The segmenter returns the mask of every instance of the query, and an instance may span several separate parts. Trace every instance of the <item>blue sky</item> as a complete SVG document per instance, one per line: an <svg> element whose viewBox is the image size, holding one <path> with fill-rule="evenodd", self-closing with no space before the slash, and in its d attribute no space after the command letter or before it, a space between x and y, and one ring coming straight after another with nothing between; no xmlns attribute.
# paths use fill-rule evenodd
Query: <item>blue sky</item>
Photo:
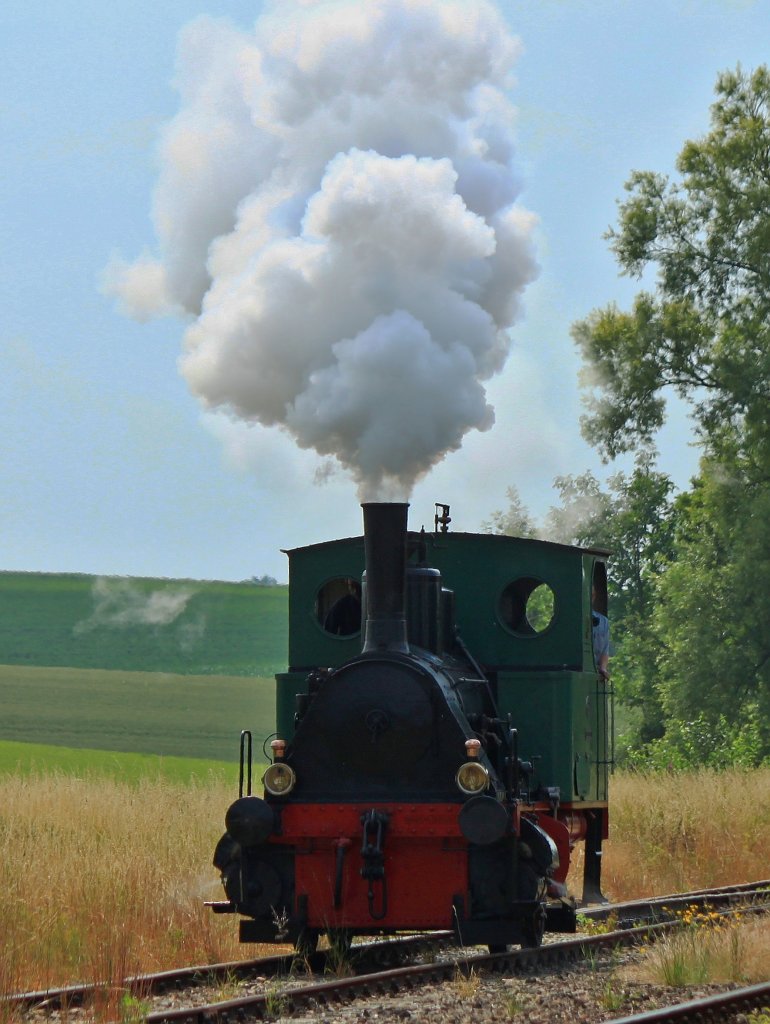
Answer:
<svg viewBox="0 0 770 1024"><path fill-rule="evenodd" d="M121 315L99 286L104 268L116 253L130 260L155 245L150 203L158 170L157 133L179 107L172 83L178 32L198 14L229 18L246 31L261 11L258 3L178 0L101 4L70 0L28 5L12 0L0 12L0 116L2 123L0 382L0 569L231 579L266 573L286 579L284 548L360 531L360 515L354 485L341 473L323 486L312 482L318 459L267 430L236 434L205 415L178 372L183 324L170 318L140 324ZM683 140L705 133L718 71L766 62L770 51L770 2L699 0L542 0L498 5L523 45L511 98L518 111L517 166L523 186L520 203L537 215L538 278L524 293L524 315L513 328L514 345L505 369L487 388L497 421L490 432L468 435L462 450L447 457L413 492L410 526L432 523L433 501L450 502L457 529L474 529L505 501L506 487L515 483L529 508L541 515L553 501L553 476L602 467L579 436L578 360L569 335L570 323L611 300L626 306L639 285L620 277L602 235L615 218L616 201L632 168L671 172ZM697 462L684 412L676 408L659 441L662 465L684 487Z"/></svg>

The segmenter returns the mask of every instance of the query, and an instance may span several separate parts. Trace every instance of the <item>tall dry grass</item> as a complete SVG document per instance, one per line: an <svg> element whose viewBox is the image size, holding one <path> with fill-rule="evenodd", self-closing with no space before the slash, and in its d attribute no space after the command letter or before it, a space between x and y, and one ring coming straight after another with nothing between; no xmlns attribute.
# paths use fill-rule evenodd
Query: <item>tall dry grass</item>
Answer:
<svg viewBox="0 0 770 1024"><path fill-rule="evenodd" d="M179 965L237 959L250 954L237 943L236 919L228 915L216 916L202 906L205 899L221 899L222 891L210 858L223 827L223 812L236 794L219 780L206 785L182 786L163 781L146 781L131 785L112 780L40 775L26 778L0 777L0 993L79 981L117 982L127 975ZM769 873L767 851L770 847L770 769L747 772L704 772L672 776L616 775L611 792L611 834L604 857L604 889L609 896L619 899L763 877Z"/></svg>
<svg viewBox="0 0 770 1024"><path fill-rule="evenodd" d="M770 976L770 922L766 919L741 918L727 921L716 919L716 921L705 924L692 921L682 929L660 938L643 951L645 955L637 963L628 965L624 973L631 980L681 987L711 983L734 983L745 985L763 982Z"/></svg>
<svg viewBox="0 0 770 1024"><path fill-rule="evenodd" d="M749 771L735 769L719 772L706 769L684 774L618 774L613 777L610 792L610 834L603 857L603 889L609 898L621 900L770 877L770 767Z"/></svg>
<svg viewBox="0 0 770 1024"><path fill-rule="evenodd" d="M242 957L234 917L214 915L202 905L205 899L222 899L222 890L210 859L223 826L223 812L235 794L221 783L185 787L159 780L130 785L108 779L88 780L54 775L23 778L3 777L0 784L0 992L42 988L78 980L112 982L131 974L189 963L211 962Z"/></svg>

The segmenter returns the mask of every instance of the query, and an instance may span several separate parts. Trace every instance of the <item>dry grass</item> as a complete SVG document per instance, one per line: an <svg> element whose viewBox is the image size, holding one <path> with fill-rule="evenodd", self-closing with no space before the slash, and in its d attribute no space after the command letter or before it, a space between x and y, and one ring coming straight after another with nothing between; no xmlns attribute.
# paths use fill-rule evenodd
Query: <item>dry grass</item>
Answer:
<svg viewBox="0 0 770 1024"><path fill-rule="evenodd" d="M106 1018L115 1019L114 1004L120 997L118 983L125 975L180 965L236 959L262 951L238 946L236 921L230 916L215 916L203 907L203 900L221 898L222 890L210 857L223 828L223 811L236 794L219 781L193 787L148 780L134 786L110 780L44 775L26 778L2 777L0 785L0 993L46 987L80 980L105 982ZM618 775L613 779L611 836L604 860L605 892L614 899L671 892L681 889L760 878L767 874L767 851L770 847L770 770L656 777Z"/></svg>
<svg viewBox="0 0 770 1024"><path fill-rule="evenodd" d="M647 982L674 987L684 987L709 983L734 983L745 985L763 982L770 976L770 923L765 919L745 918L741 920L725 920L706 926L695 923L656 942L645 951L646 955L641 962L625 969L625 976L630 980Z"/></svg>
<svg viewBox="0 0 770 1024"><path fill-rule="evenodd" d="M453 985L458 998L464 1000L473 999L477 994L481 984L481 979L472 966L469 970L462 971L457 967L453 983Z"/></svg>
<svg viewBox="0 0 770 1024"><path fill-rule="evenodd" d="M23 778L3 777L0 786L0 993L46 987L79 980L114 983L127 975L187 963L212 962L244 956L233 917L215 916L203 906L204 899L221 898L221 887L210 859L222 828L224 810L234 795L220 783L209 786L176 786L160 780L131 786L107 779L87 780L56 775Z"/></svg>
<svg viewBox="0 0 770 1024"><path fill-rule="evenodd" d="M613 778L610 795L610 835L603 859L603 885L606 896L620 900L765 878L770 875L767 852L770 848L770 767L752 771L730 770L722 773L709 770L673 775L618 774Z"/></svg>

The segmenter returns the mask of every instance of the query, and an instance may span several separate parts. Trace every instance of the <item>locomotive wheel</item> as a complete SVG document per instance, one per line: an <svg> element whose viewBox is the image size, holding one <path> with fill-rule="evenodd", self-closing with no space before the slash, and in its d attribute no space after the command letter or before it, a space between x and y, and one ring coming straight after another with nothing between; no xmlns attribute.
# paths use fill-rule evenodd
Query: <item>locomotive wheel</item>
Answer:
<svg viewBox="0 0 770 1024"><path fill-rule="evenodd" d="M546 921L546 912L544 906L541 904L528 916L522 922L522 948L534 948L539 947L542 943Z"/></svg>
<svg viewBox="0 0 770 1024"><path fill-rule="evenodd" d="M295 942L295 949L298 955L306 958L314 954L317 949L320 934L317 929L304 929L299 935Z"/></svg>

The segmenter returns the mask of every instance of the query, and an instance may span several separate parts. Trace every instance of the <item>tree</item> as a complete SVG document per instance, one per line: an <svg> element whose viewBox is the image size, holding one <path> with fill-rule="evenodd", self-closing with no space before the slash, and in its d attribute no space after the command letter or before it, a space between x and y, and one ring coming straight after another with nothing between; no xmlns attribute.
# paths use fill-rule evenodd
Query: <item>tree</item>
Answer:
<svg viewBox="0 0 770 1024"><path fill-rule="evenodd" d="M768 474L768 400L770 396L770 72L763 66L750 75L739 69L719 76L708 136L685 144L676 163L682 180L672 183L665 175L636 171L625 186L630 198L620 204L619 226L607 235L623 273L639 278L650 267L658 268L656 293L641 292L627 314L610 305L576 324L572 332L587 364L583 375L589 414L583 421L585 436L610 458L652 438L665 417L665 389L672 389L691 405L698 434L708 451L719 454L737 438L759 473Z"/></svg>
<svg viewBox="0 0 770 1024"><path fill-rule="evenodd" d="M640 678L638 696L650 706L657 700L666 737L658 742L708 761L716 750L742 749L758 759L770 753L767 717L770 712L770 308L770 72L765 66L748 75L739 68L718 77L709 134L684 145L677 162L679 181L651 172L634 172L626 186L628 198L619 205L619 225L607 235L623 273L639 278L651 269L657 272L653 291L640 291L629 313L609 304L575 325L572 333L583 355L587 410L583 432L607 460L650 441L665 419L665 395L672 390L689 404L703 453L698 479L673 505L671 543L654 575L653 589L636 608L657 651ZM646 658L624 643L623 653ZM713 751L703 740L711 734ZM628 635L642 636L637 626Z"/></svg>
<svg viewBox="0 0 770 1024"><path fill-rule="evenodd" d="M589 470L582 474L555 477L554 485L561 501L561 506L551 506L540 535L545 539L560 543L587 546L609 547L611 539L609 522L613 503L612 497L602 490L600 482Z"/></svg>
<svg viewBox="0 0 770 1024"><path fill-rule="evenodd" d="M672 549L672 505L669 497L674 487L669 477L655 470L656 452L648 447L637 454L632 475L619 472L608 478L608 491L603 491L597 479L589 472L575 476L557 477L554 483L563 504L550 510L541 534L544 538L564 543L604 547L611 551L608 582L614 617L622 620L631 615L644 618L651 607L653 583L670 557Z"/></svg>
<svg viewBox="0 0 770 1024"><path fill-rule="evenodd" d="M707 462L692 491L679 497L675 560L660 581L653 628L661 643L659 691L666 715L670 720L686 720L697 708L708 722L723 718L730 725L738 724L752 708L765 723L763 748L770 752L770 490L752 487L736 463L730 476L718 471Z"/></svg>
<svg viewBox="0 0 770 1024"><path fill-rule="evenodd" d="M520 537L535 537L537 532L535 524L523 503L515 486L509 486L506 492L509 504L507 509L497 510L492 513L490 519L481 523L481 531L487 533Z"/></svg>
<svg viewBox="0 0 770 1024"><path fill-rule="evenodd" d="M673 527L672 483L668 476L655 470L656 451L648 448L639 451L633 474L617 473L608 478L608 491L604 491L592 473L557 478L555 483L563 504L550 510L543 533L546 538L580 545L606 547L611 553L608 565L609 611L613 641L612 674L618 696L628 706L636 709L638 718L634 735L627 738L629 745L648 741L662 733L663 712L657 686L660 646L651 627L651 613L656 603L656 589L660 575L672 555Z"/></svg>

